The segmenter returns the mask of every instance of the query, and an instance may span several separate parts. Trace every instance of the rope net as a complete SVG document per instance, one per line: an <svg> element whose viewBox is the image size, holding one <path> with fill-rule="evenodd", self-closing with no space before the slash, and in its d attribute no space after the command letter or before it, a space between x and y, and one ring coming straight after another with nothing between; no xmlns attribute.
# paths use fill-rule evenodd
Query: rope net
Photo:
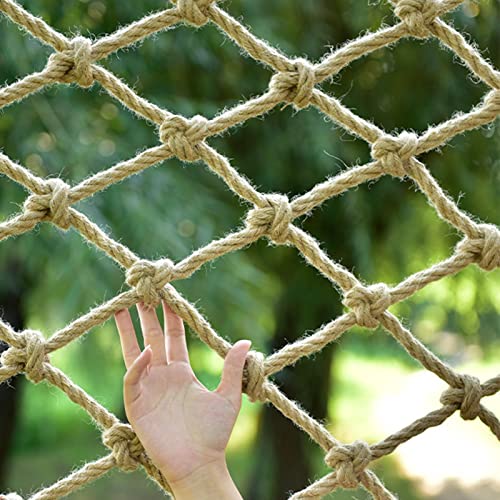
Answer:
<svg viewBox="0 0 500 500"><path fill-rule="evenodd" d="M312 333L267 356L257 351L249 351L244 374L244 391L252 402L271 403L324 449L325 461L332 471L291 496L292 500L323 497L338 488L366 488L376 500L396 498L368 466L375 460L393 452L400 444L443 422L457 410L466 421L478 418L500 439L500 420L482 404L482 399L500 391L500 375L482 382L473 375L458 373L424 346L388 309L432 283L474 264L489 272L500 266L500 231L495 225L476 222L448 197L418 156L441 146L459 134L494 121L500 113L500 74L460 33L440 18L460 5L463 0L391 0L398 23L366 34L328 53L317 64L302 58L290 59L254 34L211 0L178 0L168 9L147 16L95 41L81 36L69 39L12 0L0 0L0 9L9 19L54 50L42 71L31 74L0 90L0 107L5 107L55 83L74 84L87 88L96 83L135 114L158 126L159 144L71 186L59 178L42 178L0 153L0 171L29 190L21 212L0 224L0 239L22 234L47 220L64 230L73 228L122 266L130 289L97 306L48 338L34 330L17 331L0 319L0 337L11 346L1 355L0 382L22 372L34 384L45 381L61 389L72 401L82 406L102 431L102 441L111 452L30 496L34 500L59 498L100 477L116 466L127 472L142 466L150 477L166 492L171 492L167 481L149 458L130 425L122 422L50 363L49 353L61 348L112 317L115 312L141 301L155 307L163 298L205 344L223 358L231 346L172 285L174 280L187 279L205 263L266 237L275 244L293 246L341 292L346 312ZM356 325L372 329L381 325L424 367L449 385L440 398L440 407L379 442L342 443L295 402L286 397L269 377L282 369L320 350ZM240 229L211 242L177 263L165 258L149 262L114 240L73 205L124 179L173 156L188 162L202 161L251 206ZM315 238L292 223L328 199L384 175L410 179L428 199L438 215L464 235L448 258L412 275L394 287L381 283L367 285L327 255ZM211 21L231 40L253 58L273 71L266 92L210 119L197 115L189 118L168 112L143 98L112 73L98 64L99 60L146 37L182 22L198 27ZM322 91L319 85L355 60L407 37L422 38L435 37L462 60L472 73L490 88L479 105L419 134L406 131L394 136L346 108L340 100ZM319 183L306 193L289 200L284 194L260 192L206 141L210 138L266 112L283 103L299 110L311 106L352 134L365 140L371 147L372 160ZM1 498L21 499L20 495L9 493Z"/></svg>

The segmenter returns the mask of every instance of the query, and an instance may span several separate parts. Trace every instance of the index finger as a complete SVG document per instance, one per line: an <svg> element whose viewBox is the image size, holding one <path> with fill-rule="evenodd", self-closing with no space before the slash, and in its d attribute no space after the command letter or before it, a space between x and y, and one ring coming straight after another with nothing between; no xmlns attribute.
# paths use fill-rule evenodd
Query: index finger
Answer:
<svg viewBox="0 0 500 500"><path fill-rule="evenodd" d="M162 303L164 315L165 338L166 348L168 362L177 361L185 362L189 364L189 356L186 341L184 325L182 320L170 307L163 299Z"/></svg>

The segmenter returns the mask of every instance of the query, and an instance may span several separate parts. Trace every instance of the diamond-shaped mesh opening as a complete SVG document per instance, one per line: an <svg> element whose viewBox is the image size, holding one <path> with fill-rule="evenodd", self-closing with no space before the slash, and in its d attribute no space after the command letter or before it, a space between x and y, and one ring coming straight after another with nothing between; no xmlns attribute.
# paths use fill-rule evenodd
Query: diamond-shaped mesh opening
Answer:
<svg viewBox="0 0 500 500"><path fill-rule="evenodd" d="M390 47L376 51L363 58L357 60L335 77L333 85L325 85L325 89L334 95L341 97L343 102L361 116L383 126L387 130L415 130L422 134L430 125L445 121L458 112L466 113L477 104L488 90L488 86L472 75L470 70L463 65L457 64L458 58L438 41L434 39L420 44L411 39L405 39ZM357 109L356 105L366 93L377 97L367 101L363 109ZM387 92L389 82L401 91L397 93ZM408 82L412 82L411 89L412 99L407 99ZM415 112L415 102L428 103ZM430 95L434 96L433 101L426 98ZM421 61L425 61L425 68L421 66Z"/></svg>
<svg viewBox="0 0 500 500"><path fill-rule="evenodd" d="M156 166L111 186L91 199L83 201L80 206L89 208L83 210L93 219L90 211L97 206L99 213L109 226L111 236L146 258L158 258L162 255L169 255L177 261L187 257L190 253L209 244L212 240L222 238L239 224L245 208L229 191L224 183L200 163L187 166L176 159L169 159ZM195 187L197 195L187 202L185 195L191 187ZM156 220L149 220L147 214L153 212L157 214ZM131 235L129 229L131 223L139 229ZM223 219L219 217L220 212L228 215ZM127 239L122 241L123 235L127 235Z"/></svg>
<svg viewBox="0 0 500 500"><path fill-rule="evenodd" d="M287 109L276 107L264 116L249 120L230 130L220 137L213 137L212 145L222 154L228 157L239 172L249 178L260 191L286 193L289 198L303 195L317 184L369 159L369 155L365 141L351 135L334 122L325 117L316 109L308 108L298 113L290 105ZM256 148L255 144L268 140L269 129L273 132L274 144L271 155L262 148ZM292 169L293 175L284 175ZM268 168L261 167L268 164Z"/></svg>
<svg viewBox="0 0 500 500"><path fill-rule="evenodd" d="M180 292L175 282L189 278L208 262L251 245L266 237L277 245L295 247L341 294L345 312L273 353L246 366L244 388L252 401L270 402L321 446L330 472L290 498L320 497L338 488L363 488L379 499L394 498L369 466L371 462L388 454L429 427L440 425L458 410L465 421L478 418L500 437L500 421L480 403L483 397L499 392L500 380L497 376L482 383L475 377L458 372L430 351L389 309L393 304L401 303L426 286L457 273L474 263L489 272L500 265L500 233L496 226L475 221L448 197L419 156L442 146L458 134L492 123L500 112L499 73L461 35L439 17L458 6L461 1L392 2L401 22L363 35L328 53L316 65L304 58L291 59L256 36L240 22L211 1L205 4L185 2L147 17L95 41L79 36L69 39L10 0L0 3L3 13L55 50L41 71L0 89L0 101L4 107L56 83L89 86L98 84L130 109L158 127L158 142L154 146L75 185L38 175L3 154L0 163L2 172L32 192L22 211L0 225L0 239L33 231L39 223L51 222L65 231L72 227L128 271L145 259L103 230L97 212L88 217L75 207L77 203L129 177L175 156L188 164L200 160L222 179L238 198L253 205L236 231L204 246L181 261L149 261L159 276L169 275L162 283L133 283L125 271L129 285L48 338L35 330L15 331L9 324L0 321L0 337L12 346L2 356L0 380L7 380L22 370L34 384L44 380L58 387L88 412L100 430L115 437L125 428L117 418L42 357L33 358L35 352L52 353L109 320L115 311L132 306L141 299L155 306L162 297L199 337L222 358L231 346ZM294 372L287 368L317 353L355 326L373 329L383 326L421 365L444 381L448 387L440 396L442 406L373 445L360 441L345 445L297 403L286 397L270 376ZM385 175L410 179L433 205L439 216L464 237L447 258L391 287L383 283L365 284L345 266L330 258L313 235L301 227L300 218L333 197ZM321 89L320 84L359 58L409 36L420 38L437 37L451 48L490 89L477 107L418 134L406 131L392 136L345 105L340 99ZM264 64L272 75L264 92L207 120L204 116L182 117L149 102L99 62L114 52L183 21L199 26L209 21L219 26L246 54ZM230 160L213 148L210 138L284 104L293 105L296 111L312 106L343 130L369 143L372 162L353 166L293 197L259 191ZM124 458L120 451L129 444L122 436L110 449L110 453L80 469L83 479L75 481L73 475L37 492L48 499L66 494L117 466L127 470L139 464L166 491L171 491L168 482L143 449ZM87 474L89 468L98 468L98 474ZM106 13L94 12L95 22ZM291 252L293 248L268 250Z"/></svg>
<svg viewBox="0 0 500 500"><path fill-rule="evenodd" d="M9 156L20 151L22 156L14 158L34 173L42 177L59 176L74 183L81 181L91 174L106 170L118 162L127 160L135 156L138 152L157 145L155 129L123 108L121 104L96 87L88 90L53 85L44 89L40 93L29 96L21 102L8 108L6 113L5 130L2 136L5 142L4 153ZM130 140L123 141L122 131L132 126L136 132ZM78 120L60 111L69 108L74 109ZM87 104L88 96L80 95L87 92L91 93L93 105L91 109Z"/></svg>
<svg viewBox="0 0 500 500"><path fill-rule="evenodd" d="M372 182L361 185L354 190L350 190L337 198L333 198L325 202L320 209L322 217L317 217L315 212L304 221L303 228L316 237L328 255L350 269L356 264L355 274L365 282L399 283L404 278L448 257L453 247L460 239L460 234L445 221L437 217L435 209L409 178L399 182L385 176ZM373 199L390 200L391 208L399 216L387 224L387 217L383 210L377 210L372 203ZM414 218L418 215L423 222L422 229L417 232L411 230L405 222ZM407 254L402 254L397 249L401 247L407 247L413 250ZM337 244L339 240L343 242L342 248ZM329 224L325 225L323 220L328 220Z"/></svg>
<svg viewBox="0 0 500 500"><path fill-rule="evenodd" d="M200 114L209 117L214 116L224 109L231 108L248 99L264 92L271 74L269 70L248 57L241 57L241 51L238 46L226 40L216 27L207 25L198 31L192 30L185 26L178 26L166 32L145 40L131 50L110 55L104 64L120 78L130 83L135 91L157 105L167 109L173 113L189 116ZM154 78L148 69L152 67L166 68L161 79ZM216 57L215 51L222 52L222 57ZM252 73L252 79L244 78L248 73ZM200 45L200 37L204 41Z"/></svg>

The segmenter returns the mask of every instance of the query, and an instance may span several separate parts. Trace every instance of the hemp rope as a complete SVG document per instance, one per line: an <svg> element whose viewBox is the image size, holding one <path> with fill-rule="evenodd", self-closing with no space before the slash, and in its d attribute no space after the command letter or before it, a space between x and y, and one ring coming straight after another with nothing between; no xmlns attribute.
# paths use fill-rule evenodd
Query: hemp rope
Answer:
<svg viewBox="0 0 500 500"><path fill-rule="evenodd" d="M302 58L291 59L267 44L211 0L176 0L173 7L147 16L95 41L79 36L69 39L12 0L0 0L0 12L40 41L55 49L44 68L0 89L0 108L13 104L52 84L75 84L86 89L96 83L133 112L157 126L161 144L95 174L72 187L59 178L42 179L0 152L0 171L30 191L21 212L0 224L0 240L22 234L43 222L51 222L65 231L74 228L124 268L129 289L96 307L47 338L39 331L29 330L18 332L0 318L0 337L11 346L0 357L0 383L21 372L34 384L45 381L61 389L71 400L85 409L101 430L103 443L111 453L74 471L70 475L30 496L34 500L59 498L102 476L116 466L127 472L141 466L164 491L171 492L167 481L149 458L131 427L118 419L50 363L50 353L61 348L111 318L118 309L127 308L141 300L153 307L164 298L171 307L209 347L224 358L231 346L171 284L173 280L187 279L205 263L266 237L277 245L295 246L307 261L341 290L346 312L307 336L267 356L250 350L244 372L244 390L251 401L269 402L319 444L325 452L325 463L334 470L289 498L297 499L325 496L337 488L364 487L376 499L395 499L369 467L370 462L393 452L400 444L443 422L457 410L465 420L479 418L500 441L500 420L481 403L483 398L500 392L500 374L482 383L474 376L457 373L428 349L387 309L430 284L474 264L488 272L500 267L500 231L495 225L475 222L450 199L417 156L446 144L457 135L493 122L500 115L500 73L457 31L439 18L461 5L464 0L390 0L399 23L364 35L327 54L317 64ZM372 446L360 441L344 445L294 401L289 400L268 377L304 357L316 353L355 325L371 328L383 327L424 367L449 384L439 400L442 406ZM204 161L236 194L252 205L241 228L201 248L177 263L166 257L152 262L141 258L113 239L72 205L120 181L174 156L186 162ZM329 258L312 236L293 224L294 219L308 213L327 200L365 182L376 180L384 175L410 179L434 207L438 216L464 234L450 257L412 275L392 288L383 283L364 285L351 272ZM210 119L199 115L188 118L164 110L139 95L115 75L96 63L109 55L151 35L182 22L199 27L211 22L251 57L273 71L266 92ZM471 72L491 89L477 106L467 113L459 114L419 135L406 131L394 136L353 113L334 97L323 92L318 86L354 61L374 51L393 44L406 37L423 38L434 37L457 56ZM315 185L310 191L291 200L279 193L261 194L228 160L209 145L206 140L248 120L262 115L284 102L299 111L311 105L352 134L365 140L370 145L373 161L350 169ZM1 499L22 500L17 493L0 495Z"/></svg>

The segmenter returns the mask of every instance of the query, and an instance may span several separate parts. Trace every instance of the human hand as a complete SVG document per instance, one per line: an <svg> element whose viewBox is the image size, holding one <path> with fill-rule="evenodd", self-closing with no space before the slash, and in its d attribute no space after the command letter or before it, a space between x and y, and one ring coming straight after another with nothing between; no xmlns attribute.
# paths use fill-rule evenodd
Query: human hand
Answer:
<svg viewBox="0 0 500 500"><path fill-rule="evenodd" d="M210 391L197 379L190 365L183 322L163 300L164 334L154 309L149 309L141 303L137 304L145 348L141 353L129 311L124 309L115 313L115 319L120 336L122 351L127 371L124 378L124 401L126 414L130 423L151 459L162 472L173 489L184 490L186 484L201 484L204 477L229 477L225 461L225 449L241 407L243 370L247 353L252 343L248 340L241 340L235 343L225 358L221 382L215 391ZM235 495L228 495L224 498L242 498Z"/></svg>

